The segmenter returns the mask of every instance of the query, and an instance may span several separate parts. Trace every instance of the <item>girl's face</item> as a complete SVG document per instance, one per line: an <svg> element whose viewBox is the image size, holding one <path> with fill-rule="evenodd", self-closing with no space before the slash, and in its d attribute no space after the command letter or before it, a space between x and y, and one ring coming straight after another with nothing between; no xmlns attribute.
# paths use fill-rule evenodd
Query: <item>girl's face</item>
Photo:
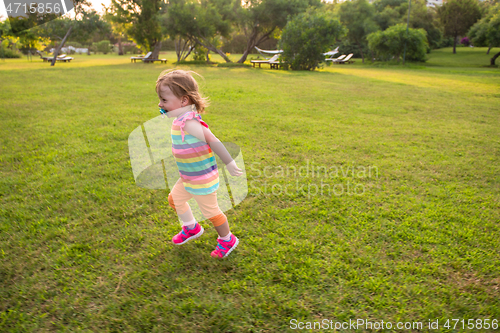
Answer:
<svg viewBox="0 0 500 333"><path fill-rule="evenodd" d="M186 97L179 98L173 94L171 90L168 86L160 87L159 96L160 101L158 105L161 108L166 111L172 111L182 107L182 103L186 104L185 103L187 99Z"/></svg>

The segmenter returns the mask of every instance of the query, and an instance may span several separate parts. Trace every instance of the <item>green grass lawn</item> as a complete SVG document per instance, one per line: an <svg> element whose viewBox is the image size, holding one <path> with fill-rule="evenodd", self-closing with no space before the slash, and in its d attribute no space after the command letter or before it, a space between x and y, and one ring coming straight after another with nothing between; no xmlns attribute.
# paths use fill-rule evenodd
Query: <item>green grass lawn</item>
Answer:
<svg viewBox="0 0 500 333"><path fill-rule="evenodd" d="M410 64L406 67L365 64L327 66L315 72L182 65L203 75L202 92L212 100L204 119L218 138L241 146L249 183L249 196L234 209L226 212L233 233L240 238L240 245L226 260L218 261L210 257L218 236L207 220L201 222L207 231L200 239L176 248L169 239L181 229L167 198L168 190L146 190L135 185L129 158L127 136L139 125L159 115L154 84L161 70L174 67L175 55L167 52L168 65L131 63L128 57L109 55L75 56L75 60L52 67L38 59L0 60L0 111L1 115L0 194L0 332L293 332L291 321L312 322L361 320L393 324L391 332L428 331L428 322L439 320L438 332L459 332L468 319L489 319L490 330L493 319L500 320L500 225L500 74L498 68L485 68L489 59L481 49L459 48L454 56L449 49L433 51L427 64ZM423 322L423 329L396 329L396 322ZM454 328L445 328L446 319L465 319ZM286 177L293 167L308 171ZM357 332L372 331L361 325Z"/></svg>

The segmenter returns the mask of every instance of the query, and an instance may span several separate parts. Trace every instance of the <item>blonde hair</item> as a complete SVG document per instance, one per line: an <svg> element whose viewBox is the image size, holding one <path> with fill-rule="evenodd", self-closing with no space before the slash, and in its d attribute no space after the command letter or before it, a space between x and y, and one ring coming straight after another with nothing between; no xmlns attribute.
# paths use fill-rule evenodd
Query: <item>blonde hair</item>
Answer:
<svg viewBox="0 0 500 333"><path fill-rule="evenodd" d="M209 104L208 98L201 96L197 82L189 73L193 73L203 78L203 77L194 71L174 70L169 69L161 72L156 82L156 91L158 95L162 86L168 86L170 89L177 98L181 98L187 95L191 103L195 105L198 113L202 113Z"/></svg>

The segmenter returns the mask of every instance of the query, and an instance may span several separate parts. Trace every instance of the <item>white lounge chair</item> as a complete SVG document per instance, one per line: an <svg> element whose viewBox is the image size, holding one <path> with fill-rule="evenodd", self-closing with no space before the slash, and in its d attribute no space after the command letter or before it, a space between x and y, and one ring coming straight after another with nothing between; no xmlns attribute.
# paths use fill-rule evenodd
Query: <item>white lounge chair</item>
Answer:
<svg viewBox="0 0 500 333"><path fill-rule="evenodd" d="M152 52L147 53L145 56L139 56L131 57L131 62L136 62L136 60L142 60L151 56Z"/></svg>
<svg viewBox="0 0 500 333"><path fill-rule="evenodd" d="M353 53L349 54L346 58L339 61L337 61L334 63L343 64L350 63L354 63L354 60L349 60L352 58L353 54L351 54Z"/></svg>
<svg viewBox="0 0 500 333"><path fill-rule="evenodd" d="M276 63L280 55L281 54L275 54L273 57L267 60L251 60L251 62L253 65L254 68L255 66L255 64L259 64L259 68L260 68L262 63L267 63L271 65L271 68L273 68L274 63Z"/></svg>
<svg viewBox="0 0 500 333"><path fill-rule="evenodd" d="M60 54L62 55L58 55L56 59L58 61L69 62L75 58L69 57L67 57L66 54ZM43 56L42 52L38 51L36 51L44 62L52 61L53 59L53 57Z"/></svg>
<svg viewBox="0 0 500 333"><path fill-rule="evenodd" d="M56 58L56 62L57 61L69 62L74 59L73 57L69 57L65 55L61 55Z"/></svg>
<svg viewBox="0 0 500 333"><path fill-rule="evenodd" d="M343 60L346 56L347 55L342 55L336 58L326 58L325 61L331 61L333 62L331 63L336 62Z"/></svg>
<svg viewBox="0 0 500 333"><path fill-rule="evenodd" d="M335 49L325 53L323 53L323 55L327 56L331 56L329 57L332 58L332 56L340 52L338 51L339 47L338 47L336 48Z"/></svg>

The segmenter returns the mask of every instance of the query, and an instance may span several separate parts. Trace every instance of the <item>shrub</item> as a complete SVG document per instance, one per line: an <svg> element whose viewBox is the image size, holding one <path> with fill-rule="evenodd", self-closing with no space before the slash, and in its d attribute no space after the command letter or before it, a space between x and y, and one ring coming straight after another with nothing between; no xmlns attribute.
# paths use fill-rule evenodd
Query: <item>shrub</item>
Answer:
<svg viewBox="0 0 500 333"><path fill-rule="evenodd" d="M346 32L344 28L332 12L328 11L320 11L311 9L306 12L300 14L288 21L282 33L280 43L280 47L283 51L282 56L283 61L289 64L292 69L313 70L325 59L323 53L329 51L336 40Z"/></svg>
<svg viewBox="0 0 500 333"><path fill-rule="evenodd" d="M101 52L104 54L106 54L110 52L111 50L110 45L110 41L108 40L105 40L95 43L96 49L97 52Z"/></svg>
<svg viewBox="0 0 500 333"><path fill-rule="evenodd" d="M466 46L469 46L470 45L470 41L468 37L463 37L460 42L460 44L462 44Z"/></svg>
<svg viewBox="0 0 500 333"><path fill-rule="evenodd" d="M197 44L195 47L195 49L193 52L193 60L196 61L202 61L206 60L206 55L208 51L205 47L202 46Z"/></svg>
<svg viewBox="0 0 500 333"><path fill-rule="evenodd" d="M9 48L0 47L0 58L21 58L22 56L20 53Z"/></svg>
<svg viewBox="0 0 500 333"><path fill-rule="evenodd" d="M440 43L440 48L451 47L453 46L453 37L445 37L447 38L443 38L441 44Z"/></svg>
<svg viewBox="0 0 500 333"><path fill-rule="evenodd" d="M414 29L410 28L407 36L406 28L406 24L398 24L388 28L384 31L379 31L369 34L367 37L369 47L377 56L383 60L389 60L394 58L398 61L403 56L406 40L406 59L416 61L425 61L428 45L426 35L426 31L423 29Z"/></svg>

